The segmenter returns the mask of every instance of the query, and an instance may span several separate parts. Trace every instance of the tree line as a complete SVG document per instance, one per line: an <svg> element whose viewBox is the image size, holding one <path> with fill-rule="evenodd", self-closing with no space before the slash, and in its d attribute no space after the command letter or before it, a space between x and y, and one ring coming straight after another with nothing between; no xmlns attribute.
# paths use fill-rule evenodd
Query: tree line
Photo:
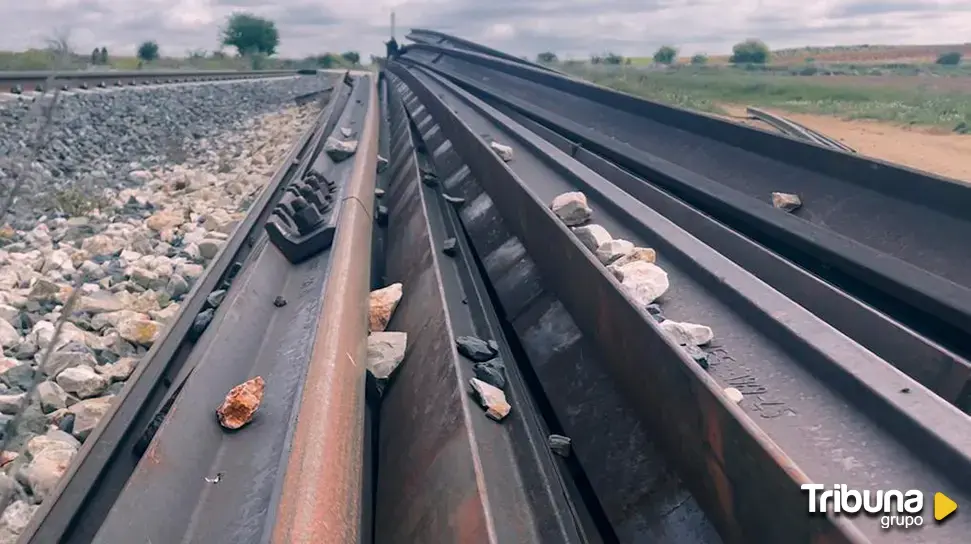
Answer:
<svg viewBox="0 0 971 544"><path fill-rule="evenodd" d="M757 39L749 39L734 45L730 63L741 64L764 64L768 62L771 56L771 51L765 43ZM653 55L654 63L671 65L678 59L678 48L668 45L662 45ZM608 53L590 55L590 63L613 65L630 64L630 59L617 54L608 52ZM558 61L557 55L552 52L544 52L537 55L537 62L544 64L554 63ZM708 59L707 55L701 54L692 55L690 62L694 65L702 65L707 63Z"/></svg>
<svg viewBox="0 0 971 544"><path fill-rule="evenodd" d="M734 45L732 54L729 59L730 64L767 64L771 58L771 50L765 43L758 39L746 39ZM671 65L677 60L679 51L676 47L668 45L661 45L654 54L652 58L656 64ZM590 59L591 63L613 65L630 64L630 59L613 53L593 54ZM960 52L946 52L939 55L935 62L940 65L956 65L960 64L962 56ZM538 63L550 64L558 61L557 55L552 52L544 52L537 55L536 59ZM701 54L694 54L689 61L693 65L705 65L708 61L707 55ZM811 58L806 60L811 62Z"/></svg>
<svg viewBox="0 0 971 544"><path fill-rule="evenodd" d="M235 48L238 57L249 59L254 69L262 68L266 59L276 54L280 41L280 36L274 21L247 12L235 12L228 17L225 24L219 31L219 46ZM306 57L299 64L323 68L355 66L360 64L360 54L356 51L346 51L340 54L327 53ZM162 54L157 40L146 40L137 46L136 55L141 65L158 60ZM102 47L93 49L90 59L92 65L109 65L108 48ZM206 58L206 51L192 51L187 54L190 59ZM216 59L227 56L221 51L215 51L208 57Z"/></svg>

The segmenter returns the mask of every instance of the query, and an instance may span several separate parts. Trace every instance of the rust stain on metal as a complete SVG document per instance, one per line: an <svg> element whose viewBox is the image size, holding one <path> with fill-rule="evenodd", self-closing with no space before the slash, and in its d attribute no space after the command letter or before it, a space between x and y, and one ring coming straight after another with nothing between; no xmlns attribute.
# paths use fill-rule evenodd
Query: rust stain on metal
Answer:
<svg viewBox="0 0 971 544"><path fill-rule="evenodd" d="M478 495L469 497L458 505L453 512L452 519L453 526L457 528L455 532L458 542L463 544L482 543L490 542L488 526L484 515L482 496Z"/></svg>
<svg viewBox="0 0 971 544"><path fill-rule="evenodd" d="M320 544L357 542L359 538L362 478L364 400L364 371L362 366L346 364L346 355L362 361L365 357L367 326L367 301L369 290L370 252L363 248L370 247L372 222L365 210L373 207L377 154L378 100L374 79L366 76L356 83L369 86L368 110L361 132L354 168L347 190L348 199L343 200L331 256L331 265L311 360L306 379L272 539L276 544Z"/></svg>
<svg viewBox="0 0 971 544"><path fill-rule="evenodd" d="M161 462L157 445L157 441L153 440L150 445L144 456L146 460L154 465L159 465Z"/></svg>

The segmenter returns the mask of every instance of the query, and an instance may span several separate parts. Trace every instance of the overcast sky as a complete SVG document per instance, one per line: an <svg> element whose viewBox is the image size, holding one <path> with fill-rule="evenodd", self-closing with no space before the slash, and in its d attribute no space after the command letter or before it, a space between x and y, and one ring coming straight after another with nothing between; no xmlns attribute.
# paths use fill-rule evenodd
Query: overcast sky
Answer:
<svg viewBox="0 0 971 544"><path fill-rule="evenodd" d="M19 50L43 44L43 39L57 28L71 28L71 41L80 52L104 45L113 53L134 53L136 43L152 38L158 42L163 54L180 55L191 49L215 50L219 27L231 11L246 10L275 20L281 36L280 55L295 57L326 51L359 50L365 59L369 53L383 54L383 42L389 34L389 14L396 11L399 41L408 27L425 27L450 33L518 55L531 55L551 49L562 57L583 57L592 52L610 51L625 55L649 55L661 44L678 45L684 54L729 52L732 44L747 37L760 37L774 49L806 45L911 43L920 44L971 42L971 0L315 0L0 0L0 50Z"/></svg>

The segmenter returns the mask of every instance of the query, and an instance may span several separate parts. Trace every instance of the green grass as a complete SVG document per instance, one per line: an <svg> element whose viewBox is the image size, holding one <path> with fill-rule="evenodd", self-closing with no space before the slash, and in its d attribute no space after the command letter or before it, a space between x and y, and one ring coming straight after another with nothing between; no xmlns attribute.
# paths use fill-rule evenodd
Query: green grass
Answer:
<svg viewBox="0 0 971 544"><path fill-rule="evenodd" d="M216 70L248 70L254 67L249 59L241 58L231 55L219 58L211 56L185 58L165 57L144 65L142 69L150 70L181 69ZM0 71L37 71L57 69L58 65L53 54L46 50L33 49L21 52L0 51ZM88 55L72 54L62 69L69 70L139 70L139 58L132 56L110 56L108 65L91 65ZM272 57L263 59L258 69L291 69L314 66L315 62L311 59L296 60ZM333 68L352 68L355 67L338 55L334 55Z"/></svg>
<svg viewBox="0 0 971 544"><path fill-rule="evenodd" d="M835 84L820 76L803 77L752 72L736 68L680 68L668 70L651 70L633 65L625 67L594 66L587 64L565 64L563 68L574 75L605 86L660 102L694 110L713 113L725 113L719 104L763 106L794 112L830 115L848 119L871 119L906 125L923 125L958 130L971 124L971 93L934 90L915 85L898 87L865 85Z"/></svg>

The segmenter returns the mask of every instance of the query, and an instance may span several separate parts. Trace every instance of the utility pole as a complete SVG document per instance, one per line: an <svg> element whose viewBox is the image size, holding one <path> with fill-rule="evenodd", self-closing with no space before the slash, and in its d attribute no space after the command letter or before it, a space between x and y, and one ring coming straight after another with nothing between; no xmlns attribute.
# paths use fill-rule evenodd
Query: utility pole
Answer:
<svg viewBox="0 0 971 544"><path fill-rule="evenodd" d="M390 40L386 44L387 53L386 54L389 60L396 56L398 52L398 45L395 38L395 14L392 10L390 17Z"/></svg>

